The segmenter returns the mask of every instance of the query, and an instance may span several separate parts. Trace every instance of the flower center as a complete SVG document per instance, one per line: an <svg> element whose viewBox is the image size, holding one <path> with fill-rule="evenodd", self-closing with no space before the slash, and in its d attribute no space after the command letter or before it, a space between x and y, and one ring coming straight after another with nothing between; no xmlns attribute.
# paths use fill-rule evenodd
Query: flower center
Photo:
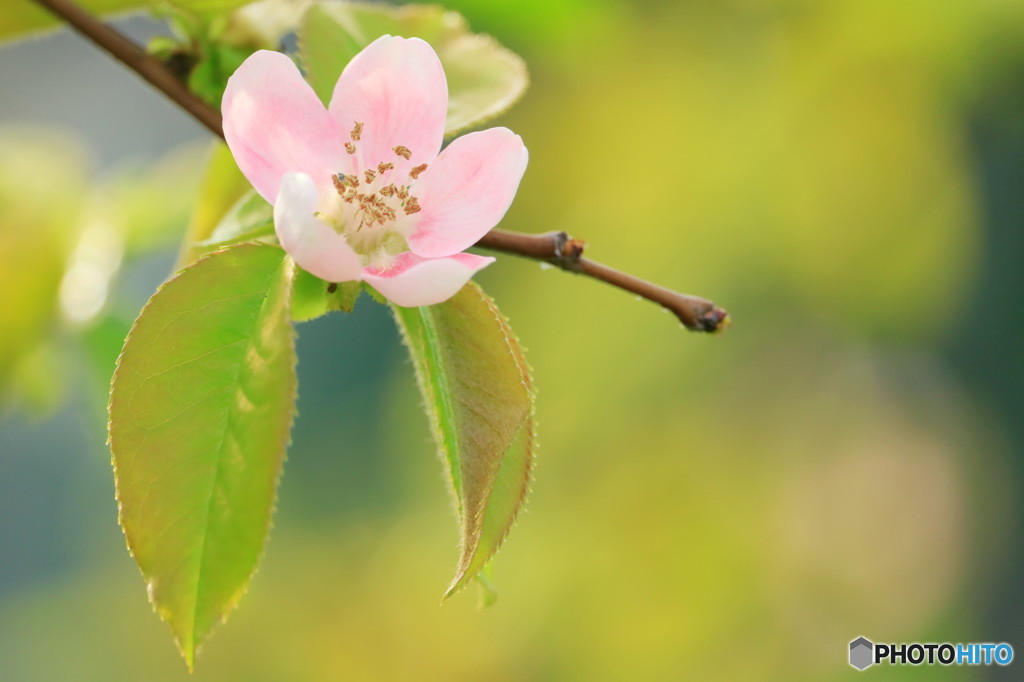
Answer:
<svg viewBox="0 0 1024 682"><path fill-rule="evenodd" d="M402 218L420 212L421 208L417 197L410 192L414 182L427 168L427 164L421 164L409 170L406 177L401 177L396 167L399 158L409 161L413 152L407 147L399 144L390 150L396 155L394 161L382 160L360 171L356 162L357 170L352 174L337 173L330 178L336 193L327 203L326 210L319 212L319 216L345 237L350 246L362 257L364 264L372 267L387 268L398 253L408 250ZM344 144L349 155L355 156L363 129L363 122L356 122L350 133L350 141Z"/></svg>

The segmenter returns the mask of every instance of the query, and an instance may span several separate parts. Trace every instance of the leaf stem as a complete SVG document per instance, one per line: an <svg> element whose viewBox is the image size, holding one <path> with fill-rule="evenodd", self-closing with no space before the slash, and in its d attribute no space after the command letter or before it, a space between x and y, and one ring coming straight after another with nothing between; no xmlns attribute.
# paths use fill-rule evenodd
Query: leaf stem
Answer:
<svg viewBox="0 0 1024 682"><path fill-rule="evenodd" d="M536 235L494 229L477 242L478 247L546 262L567 271L588 276L647 299L662 306L674 314L690 330L716 333L729 325L728 313L708 300L676 292L583 257L584 242L570 237L564 232L552 232ZM221 113L194 95L163 62L150 55L120 32L99 20L70 0L35 0L99 47L119 60L172 100L218 137L224 138Z"/></svg>

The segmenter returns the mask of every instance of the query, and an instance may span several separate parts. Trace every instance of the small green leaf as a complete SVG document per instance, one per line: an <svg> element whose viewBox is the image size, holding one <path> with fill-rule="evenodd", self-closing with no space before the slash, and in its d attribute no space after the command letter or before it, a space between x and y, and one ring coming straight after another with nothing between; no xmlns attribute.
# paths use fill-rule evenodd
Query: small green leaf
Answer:
<svg viewBox="0 0 1024 682"><path fill-rule="evenodd" d="M221 45L209 40L203 46L202 54L188 76L188 85L193 92L210 105L219 108L229 78L253 51L252 49Z"/></svg>
<svg viewBox="0 0 1024 682"><path fill-rule="evenodd" d="M400 7L372 4L323 2L315 4L307 10L299 27L300 56L312 86L325 104L329 101L338 77L348 62L369 43L385 34L422 38L432 45L440 57L448 79L449 105L446 126L448 134L479 124L504 112L522 95L528 84L528 75L523 60L489 36L470 33L462 16L438 6L408 5Z"/></svg>
<svg viewBox="0 0 1024 682"><path fill-rule="evenodd" d="M431 307L411 308L392 307L412 357L434 434L449 474L461 527L461 553L455 576L444 597L448 597L478 575L506 537L527 493L534 449L533 397L532 380L522 349L503 315L477 285L469 283L451 300Z"/></svg>
<svg viewBox="0 0 1024 682"><path fill-rule="evenodd" d="M216 252L182 270L154 294L129 333L115 371L109 406L109 436L115 473L120 520L130 549L146 580L151 601L160 616L170 624L188 667L192 670L196 648L239 601L264 546L291 424L296 390L294 342L289 310L293 265L278 247L248 244Z"/></svg>
<svg viewBox="0 0 1024 682"><path fill-rule="evenodd" d="M5 0L4 8L0 15L0 41L7 40L26 34L30 34L58 27L61 21L32 0ZM82 0L77 4L90 13L102 16L121 14L157 8L163 4L163 0ZM212 16L226 12L245 4L251 0L172 0L172 5L206 16Z"/></svg>
<svg viewBox="0 0 1024 682"><path fill-rule="evenodd" d="M292 308L294 321L299 322L311 320L333 311L352 312L357 298L362 291L362 283L357 281L337 283L329 283L297 267L296 269Z"/></svg>

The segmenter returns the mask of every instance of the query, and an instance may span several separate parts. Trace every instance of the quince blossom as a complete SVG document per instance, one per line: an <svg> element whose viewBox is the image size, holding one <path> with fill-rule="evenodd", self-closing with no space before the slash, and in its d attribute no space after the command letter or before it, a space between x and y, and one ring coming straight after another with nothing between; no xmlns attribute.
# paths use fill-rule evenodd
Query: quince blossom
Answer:
<svg viewBox="0 0 1024 682"><path fill-rule="evenodd" d="M447 80L436 53L424 40L382 36L354 57L337 80L329 107L324 107L287 55L261 50L250 56L229 79L222 104L225 138L239 167L258 193L273 205L275 229L281 245L302 268L329 282L365 281L399 306L431 305L449 299L477 272L495 259L462 252L499 223L512 202L529 157L520 137L503 127L462 135L441 152L448 102Z"/></svg>

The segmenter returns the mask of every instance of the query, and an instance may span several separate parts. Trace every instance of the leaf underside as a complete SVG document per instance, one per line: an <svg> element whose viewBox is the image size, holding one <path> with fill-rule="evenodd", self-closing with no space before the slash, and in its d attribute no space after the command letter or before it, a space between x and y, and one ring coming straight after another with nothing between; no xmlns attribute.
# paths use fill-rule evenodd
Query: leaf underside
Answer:
<svg viewBox="0 0 1024 682"><path fill-rule="evenodd" d="M143 573L154 609L170 624L189 669L193 667L196 649L216 624L224 619L242 595L264 546L292 419L296 389L294 339L289 310L294 266L278 247L245 243L212 254L191 264L159 289L144 308L128 336L113 378L109 408L109 433L121 522L130 550Z"/></svg>
<svg viewBox="0 0 1024 682"><path fill-rule="evenodd" d="M368 44L384 34L420 38L430 43L439 56L447 77L449 97L446 131L448 135L490 120L510 108L526 90L529 80L524 61L488 35L470 33L465 21L459 14L434 5L410 5L394 7L383 4L323 2L311 5L299 26L300 57L311 84L324 103L328 103L339 75L351 59Z"/></svg>
<svg viewBox="0 0 1024 682"><path fill-rule="evenodd" d="M475 283L469 283L454 297L445 303L423 308L392 307L415 366L419 384L440 452L448 471L460 524L461 550L455 576L444 597L448 597L478 575L497 550L510 529L528 491L534 448L533 397L532 379L521 346L492 300Z"/></svg>

